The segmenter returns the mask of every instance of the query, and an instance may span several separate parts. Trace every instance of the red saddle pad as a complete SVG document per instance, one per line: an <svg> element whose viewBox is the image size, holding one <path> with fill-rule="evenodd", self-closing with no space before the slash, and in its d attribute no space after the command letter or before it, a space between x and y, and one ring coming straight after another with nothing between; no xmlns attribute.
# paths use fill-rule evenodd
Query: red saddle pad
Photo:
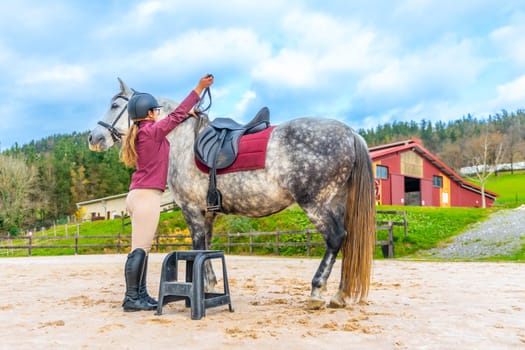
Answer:
<svg viewBox="0 0 525 350"><path fill-rule="evenodd" d="M231 166L223 169L217 170L217 174L222 174L234 172L261 169L265 167L266 154L267 144L270 136L275 126L270 126L270 127L262 131L252 134L243 135L240 139L237 158ZM208 173L210 169L196 158L195 159L196 166L203 172Z"/></svg>

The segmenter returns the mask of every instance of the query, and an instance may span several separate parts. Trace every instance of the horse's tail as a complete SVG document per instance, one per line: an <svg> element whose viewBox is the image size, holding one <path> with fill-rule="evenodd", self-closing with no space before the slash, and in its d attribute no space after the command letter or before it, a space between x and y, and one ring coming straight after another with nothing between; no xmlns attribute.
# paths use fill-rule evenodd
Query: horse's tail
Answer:
<svg viewBox="0 0 525 350"><path fill-rule="evenodd" d="M346 203L345 218L346 238L342 250L342 263L341 286L343 294L355 300L365 301L369 291L373 257L375 248L376 224L375 191L372 164L366 142L359 135L355 134L354 142L356 155L356 159L347 184L348 191Z"/></svg>

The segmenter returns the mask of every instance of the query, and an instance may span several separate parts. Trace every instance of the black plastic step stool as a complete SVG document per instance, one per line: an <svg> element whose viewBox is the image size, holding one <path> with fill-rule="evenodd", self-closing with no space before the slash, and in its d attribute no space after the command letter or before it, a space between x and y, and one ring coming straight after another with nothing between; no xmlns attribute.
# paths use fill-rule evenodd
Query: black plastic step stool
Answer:
<svg viewBox="0 0 525 350"><path fill-rule="evenodd" d="M162 315L162 306L169 302L182 300L186 300L186 307L191 307L191 319L198 320L205 316L206 308L229 304L229 312L233 312L230 295L225 260L223 251L217 250L190 250L188 251L175 251L168 254L163 261L159 289L159 295L156 315ZM210 259L222 259L223 279L224 284L222 293L208 293L204 291L205 262ZM185 281L178 281L178 269L179 261L186 261L186 275Z"/></svg>

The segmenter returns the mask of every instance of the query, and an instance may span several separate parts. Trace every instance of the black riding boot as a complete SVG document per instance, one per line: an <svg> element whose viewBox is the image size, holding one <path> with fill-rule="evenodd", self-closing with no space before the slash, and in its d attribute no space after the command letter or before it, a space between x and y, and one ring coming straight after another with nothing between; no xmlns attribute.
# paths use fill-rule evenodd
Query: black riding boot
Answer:
<svg viewBox="0 0 525 350"><path fill-rule="evenodd" d="M122 305L125 312L131 311L152 310L156 309L156 305L152 305L146 300L140 296L139 290L144 274L146 253L142 248L137 248L128 255L125 268L126 294Z"/></svg>
<svg viewBox="0 0 525 350"><path fill-rule="evenodd" d="M149 295L147 290L146 283L147 274L148 266L148 256L146 256L144 266L143 276L142 279L139 289L139 295L140 299L147 301L150 304L156 307L158 303L157 302L154 298Z"/></svg>

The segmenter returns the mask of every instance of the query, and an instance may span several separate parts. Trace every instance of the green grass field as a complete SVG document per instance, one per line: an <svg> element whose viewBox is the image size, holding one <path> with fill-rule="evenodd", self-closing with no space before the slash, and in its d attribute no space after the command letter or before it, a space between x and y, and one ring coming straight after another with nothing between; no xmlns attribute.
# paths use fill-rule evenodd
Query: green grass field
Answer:
<svg viewBox="0 0 525 350"><path fill-rule="evenodd" d="M499 197L496 199L495 206L500 207L506 207L508 208L517 207L525 203L525 172L521 171L522 172L516 172L512 175L509 173L501 173L496 176L491 176L486 183L486 188L491 191L498 193ZM479 185L479 181L473 178L472 178L467 180L477 185Z"/></svg>

